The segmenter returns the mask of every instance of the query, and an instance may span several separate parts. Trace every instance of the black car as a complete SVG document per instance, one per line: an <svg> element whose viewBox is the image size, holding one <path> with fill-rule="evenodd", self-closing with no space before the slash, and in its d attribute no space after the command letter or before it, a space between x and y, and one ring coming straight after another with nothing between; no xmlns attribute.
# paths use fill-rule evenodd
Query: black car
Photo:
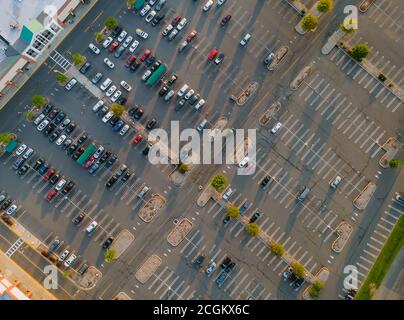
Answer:
<svg viewBox="0 0 404 320"><path fill-rule="evenodd" d="M103 249L108 249L112 243L114 239L113 237L109 237L104 243L103 245Z"/></svg>
<svg viewBox="0 0 404 320"><path fill-rule="evenodd" d="M270 181L270 176L264 176L266 177L262 180L260 185L264 188Z"/></svg>
<svg viewBox="0 0 404 320"><path fill-rule="evenodd" d="M79 269L78 272L80 275L84 275L84 274L88 269L89 268L88 264L84 263Z"/></svg>
<svg viewBox="0 0 404 320"><path fill-rule="evenodd" d="M55 173L49 180L49 183L53 185L57 183L61 176L59 173Z"/></svg>
<svg viewBox="0 0 404 320"><path fill-rule="evenodd" d="M226 257L222 262L221 264L221 268L223 269L227 268L230 263L232 262L230 257Z"/></svg>
<svg viewBox="0 0 404 320"><path fill-rule="evenodd" d="M111 36L111 37L115 38L122 32L123 28L119 26L118 26L112 31Z"/></svg>
<svg viewBox="0 0 404 320"><path fill-rule="evenodd" d="M42 175L44 175L49 168L49 163L48 165L45 161L38 169L38 172Z"/></svg>
<svg viewBox="0 0 404 320"><path fill-rule="evenodd" d="M110 157L112 153L110 151L106 151L102 156L97 162L99 162L101 164L105 162Z"/></svg>
<svg viewBox="0 0 404 320"><path fill-rule="evenodd" d="M121 180L125 182L131 177L132 174L128 169L125 174L121 179Z"/></svg>
<svg viewBox="0 0 404 320"><path fill-rule="evenodd" d="M52 104L47 104L43 110L42 112L44 115L48 115L52 110L54 107Z"/></svg>
<svg viewBox="0 0 404 320"><path fill-rule="evenodd" d="M141 64L142 63L138 60L134 61L130 66L130 70L131 72L135 72L139 67Z"/></svg>
<svg viewBox="0 0 404 320"><path fill-rule="evenodd" d="M53 142L57 139L59 135L58 136L57 132L53 132L49 137L49 141L52 142Z"/></svg>
<svg viewBox="0 0 404 320"><path fill-rule="evenodd" d="M107 105L104 105L97 113L97 114L101 119L108 111L109 110Z"/></svg>
<svg viewBox="0 0 404 320"><path fill-rule="evenodd" d="M114 126L120 119L121 118L115 115L113 115L109 121L108 123L112 126Z"/></svg>
<svg viewBox="0 0 404 320"><path fill-rule="evenodd" d="M121 98L120 96L116 102L117 103L123 106L125 105L127 101L127 97L125 97L121 96Z"/></svg>
<svg viewBox="0 0 404 320"><path fill-rule="evenodd" d="M6 210L11 204L12 203L12 199L10 198L9 198L3 202L1 206L2 211L3 210Z"/></svg>
<svg viewBox="0 0 404 320"><path fill-rule="evenodd" d="M67 150L67 154L70 155L71 155L76 151L79 146L77 143L73 143Z"/></svg>
<svg viewBox="0 0 404 320"><path fill-rule="evenodd" d="M198 100L199 102L200 96L200 94L195 94L189 98L188 102L190 105L194 105Z"/></svg>
<svg viewBox="0 0 404 320"><path fill-rule="evenodd" d="M39 170L38 169L44 162L44 160L40 158L40 160L39 158L33 166L34 171L35 170Z"/></svg>
<svg viewBox="0 0 404 320"><path fill-rule="evenodd" d="M109 159L105 165L106 168L108 168L112 166L116 161L117 159L117 155L113 154Z"/></svg>
<svg viewBox="0 0 404 320"><path fill-rule="evenodd" d="M227 216L223 219L223 224L226 225L227 225L230 220L230 216L229 215L225 215Z"/></svg>
<svg viewBox="0 0 404 320"><path fill-rule="evenodd" d="M70 147L70 146L72 143L72 139L69 138L65 140L62 146L62 149L65 150Z"/></svg>
<svg viewBox="0 0 404 320"><path fill-rule="evenodd" d="M53 123L50 123L46 128L44 131L44 133L46 136L50 135L53 131L54 130L55 130L57 126Z"/></svg>
<svg viewBox="0 0 404 320"><path fill-rule="evenodd" d="M170 78L167 82L168 87L169 86L172 86L176 81L178 78L178 76L174 73L173 73Z"/></svg>
<svg viewBox="0 0 404 320"><path fill-rule="evenodd" d="M156 61L151 67L150 69L153 73L162 63L161 60Z"/></svg>
<svg viewBox="0 0 404 320"><path fill-rule="evenodd" d="M81 212L72 220L75 225L81 224L79 223L84 219L85 215L83 212Z"/></svg>
<svg viewBox="0 0 404 320"><path fill-rule="evenodd" d="M79 145L83 144L88 138L87 134L85 133L78 139L77 144Z"/></svg>
<svg viewBox="0 0 404 320"><path fill-rule="evenodd" d="M156 126L157 122L158 121L154 118L152 119L147 123L146 128L150 130L151 130Z"/></svg>
<svg viewBox="0 0 404 320"><path fill-rule="evenodd" d="M158 94L160 95L158 96L163 96L168 92L169 88L167 85L163 85L163 86L160 90Z"/></svg>
<svg viewBox="0 0 404 320"><path fill-rule="evenodd" d="M184 98L182 98L178 103L175 109L177 111L178 111L185 105L187 100Z"/></svg>
<svg viewBox="0 0 404 320"><path fill-rule="evenodd" d="M21 176L25 174L29 169L29 166L26 164L22 166L17 172L17 174Z"/></svg>
<svg viewBox="0 0 404 320"><path fill-rule="evenodd" d="M60 240L58 239L54 239L50 245L49 246L49 251L55 251L60 245Z"/></svg>
<svg viewBox="0 0 404 320"><path fill-rule="evenodd" d="M72 122L66 127L65 132L68 134L72 133L75 128L76 128L76 124L73 122Z"/></svg>
<svg viewBox="0 0 404 320"><path fill-rule="evenodd" d="M86 148L80 147L79 149L74 152L73 157L72 155L73 160L76 160L84 153L85 149Z"/></svg>
<svg viewBox="0 0 404 320"><path fill-rule="evenodd" d="M160 16L159 14L155 16L151 22L152 27L153 26L156 26L165 16L165 14L161 14Z"/></svg>
<svg viewBox="0 0 404 320"><path fill-rule="evenodd" d="M225 272L229 273L230 272L233 270L236 264L233 262L232 262L225 268Z"/></svg>
<svg viewBox="0 0 404 320"><path fill-rule="evenodd" d="M88 71L91 66L91 63L87 61L83 66L79 69L80 73L84 74Z"/></svg>
<svg viewBox="0 0 404 320"><path fill-rule="evenodd" d="M260 212L256 211L252 216L249 221L251 223L255 222L260 216Z"/></svg>
<svg viewBox="0 0 404 320"><path fill-rule="evenodd" d="M61 192L62 192L63 195L66 195L67 194L74 188L75 184L73 181L69 181L64 187Z"/></svg>
<svg viewBox="0 0 404 320"><path fill-rule="evenodd" d="M150 147L149 143L142 152L144 156L145 155L149 155L148 154L150 150L151 145Z"/></svg>
<svg viewBox="0 0 404 320"><path fill-rule="evenodd" d="M204 255L200 255L195 259L194 264L196 267L201 268L203 263L205 259L205 256Z"/></svg>
<svg viewBox="0 0 404 320"><path fill-rule="evenodd" d="M156 58L154 56L150 55L150 57L145 60L145 63L148 68L150 66L155 62Z"/></svg>
<svg viewBox="0 0 404 320"><path fill-rule="evenodd" d="M136 109L133 116L136 120L139 120L142 116L144 112L140 107L136 107Z"/></svg>
<svg viewBox="0 0 404 320"><path fill-rule="evenodd" d="M137 108L135 107L133 107L128 110L128 114L129 116L133 116L135 113Z"/></svg>
<svg viewBox="0 0 404 320"><path fill-rule="evenodd" d="M111 188L115 183L118 179L119 178L115 175L113 175L113 177L112 175L108 181L107 180L106 186L107 188Z"/></svg>
<svg viewBox="0 0 404 320"><path fill-rule="evenodd" d="M51 112L48 114L48 118L52 120L57 116L60 111L61 110L57 108L53 108Z"/></svg>

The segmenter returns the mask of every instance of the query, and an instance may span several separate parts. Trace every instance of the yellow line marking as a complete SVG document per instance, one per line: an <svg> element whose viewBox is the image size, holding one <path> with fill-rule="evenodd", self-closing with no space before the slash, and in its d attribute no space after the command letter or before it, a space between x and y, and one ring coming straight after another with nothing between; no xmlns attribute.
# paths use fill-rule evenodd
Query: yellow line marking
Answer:
<svg viewBox="0 0 404 320"><path fill-rule="evenodd" d="M102 16L104 11L102 10L92 22L92 23L88 25L86 29L85 28L84 32L88 32L88 31L101 16L101 14Z"/></svg>

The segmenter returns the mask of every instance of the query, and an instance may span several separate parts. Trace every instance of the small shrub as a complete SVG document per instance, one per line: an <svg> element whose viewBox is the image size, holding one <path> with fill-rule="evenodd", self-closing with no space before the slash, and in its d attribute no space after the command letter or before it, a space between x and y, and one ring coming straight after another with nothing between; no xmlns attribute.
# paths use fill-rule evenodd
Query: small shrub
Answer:
<svg viewBox="0 0 404 320"><path fill-rule="evenodd" d="M384 74L381 73L378 75L378 79L383 82L387 80L387 78Z"/></svg>

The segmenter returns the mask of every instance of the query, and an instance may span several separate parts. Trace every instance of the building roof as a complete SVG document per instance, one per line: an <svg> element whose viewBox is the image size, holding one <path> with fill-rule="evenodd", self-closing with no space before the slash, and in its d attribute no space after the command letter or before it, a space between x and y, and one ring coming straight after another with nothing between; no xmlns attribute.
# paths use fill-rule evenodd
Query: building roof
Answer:
<svg viewBox="0 0 404 320"><path fill-rule="evenodd" d="M19 288L15 286L11 283L7 279L0 275L0 300L30 300Z"/></svg>

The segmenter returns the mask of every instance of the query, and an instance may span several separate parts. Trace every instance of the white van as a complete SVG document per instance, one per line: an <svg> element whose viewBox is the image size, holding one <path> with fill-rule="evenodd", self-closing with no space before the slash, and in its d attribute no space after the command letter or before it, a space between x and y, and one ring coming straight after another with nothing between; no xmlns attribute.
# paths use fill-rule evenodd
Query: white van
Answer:
<svg viewBox="0 0 404 320"><path fill-rule="evenodd" d="M190 87L186 84L184 84L178 92L177 94L179 98L180 97L184 96L184 95L188 89Z"/></svg>
<svg viewBox="0 0 404 320"><path fill-rule="evenodd" d="M150 189L148 186L145 186L137 196L140 198L143 198L145 195Z"/></svg>
<svg viewBox="0 0 404 320"><path fill-rule="evenodd" d="M109 78L108 78L101 84L100 88L103 92L104 91L109 87L112 82L113 81Z"/></svg>
<svg viewBox="0 0 404 320"><path fill-rule="evenodd" d="M207 119L205 119L198 125L197 129L199 132L203 132L202 131L205 127L207 123Z"/></svg>
<svg viewBox="0 0 404 320"><path fill-rule="evenodd" d="M241 40L240 43L241 46L246 46L248 42L251 37L251 34L248 33L247 32Z"/></svg>
<svg viewBox="0 0 404 320"><path fill-rule="evenodd" d="M338 185L339 185L342 180L342 178L341 177L337 175L330 183L330 186L334 189L336 189Z"/></svg>

